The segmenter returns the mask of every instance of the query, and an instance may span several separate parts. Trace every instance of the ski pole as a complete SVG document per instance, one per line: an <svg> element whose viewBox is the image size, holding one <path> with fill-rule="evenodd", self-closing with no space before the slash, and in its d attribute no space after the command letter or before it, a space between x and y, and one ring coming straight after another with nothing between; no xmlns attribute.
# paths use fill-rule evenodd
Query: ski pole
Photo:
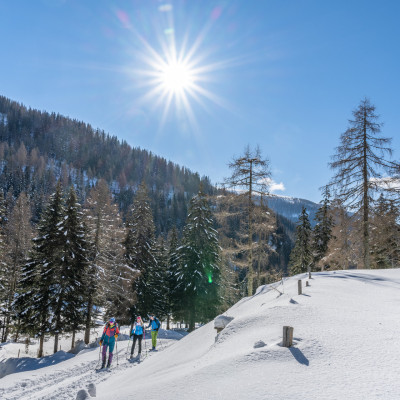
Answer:
<svg viewBox="0 0 400 400"><path fill-rule="evenodd" d="M130 345L131 337L130 336L126 350L125 357L127 360L128 358L129 351Z"/></svg>
<svg viewBox="0 0 400 400"><path fill-rule="evenodd" d="M99 356L98 363L96 367L99 367L100 366L101 358L101 347L102 347L100 343L99 350Z"/></svg>
<svg viewBox="0 0 400 400"><path fill-rule="evenodd" d="M118 351L117 338L116 341L116 348L117 362L117 367L119 364Z"/></svg>
<svg viewBox="0 0 400 400"><path fill-rule="evenodd" d="M157 340L159 341L161 349L164 350L164 347L162 343L161 338L160 339L157 335Z"/></svg>
<svg viewBox="0 0 400 400"><path fill-rule="evenodd" d="M145 339L145 330L143 330L144 339L145 351L146 355L145 353L145 358L146 358L148 354L147 353L147 345Z"/></svg>

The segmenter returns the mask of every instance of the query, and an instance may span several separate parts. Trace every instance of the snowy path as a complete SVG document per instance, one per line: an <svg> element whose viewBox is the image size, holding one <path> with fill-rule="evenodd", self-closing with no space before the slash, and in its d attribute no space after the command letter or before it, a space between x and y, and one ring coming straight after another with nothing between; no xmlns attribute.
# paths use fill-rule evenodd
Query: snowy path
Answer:
<svg viewBox="0 0 400 400"><path fill-rule="evenodd" d="M129 368L136 368L142 365L156 353L149 352L147 357L140 364L128 362L125 357L128 341L121 341L118 353L119 364L117 367L117 353L114 354L113 367L110 372L96 372L95 370L99 363L99 349L95 349L89 350L55 366L48 367L38 370L9 375L0 380L0 399L5 400L63 400L76 399L77 392L81 389L86 388L91 383L97 384L107 380L113 375ZM161 352L176 341L163 339ZM148 349L151 344L151 339L146 339L146 345Z"/></svg>

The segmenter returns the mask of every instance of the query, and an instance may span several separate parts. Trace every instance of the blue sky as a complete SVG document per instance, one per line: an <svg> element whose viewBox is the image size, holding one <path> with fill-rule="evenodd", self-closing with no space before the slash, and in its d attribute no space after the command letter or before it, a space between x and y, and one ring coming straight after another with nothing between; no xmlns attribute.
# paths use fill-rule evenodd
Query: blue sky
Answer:
<svg viewBox="0 0 400 400"><path fill-rule="evenodd" d="M191 0L162 1L152 0L109 1L102 0L0 0L0 94L36 109L56 112L88 123L126 141L133 146L144 148L209 177L216 184L229 175L228 161L242 153L245 145L260 146L264 156L270 159L273 179L278 185L275 193L320 201L319 187L327 183L332 175L328 163L354 109L365 95L370 98L384 122L383 135L393 138L394 158L400 160L400 125L399 96L400 46L399 1L340 0L333 2L317 0L228 0L221 1ZM176 93L163 96L149 75L166 59L174 43L178 54L188 58L195 72L195 89L185 91L186 102Z"/></svg>

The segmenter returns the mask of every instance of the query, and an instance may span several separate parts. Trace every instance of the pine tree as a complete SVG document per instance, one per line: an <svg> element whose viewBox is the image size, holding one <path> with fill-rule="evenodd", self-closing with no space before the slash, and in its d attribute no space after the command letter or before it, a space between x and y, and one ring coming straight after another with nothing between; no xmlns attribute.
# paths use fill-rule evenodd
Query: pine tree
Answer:
<svg viewBox="0 0 400 400"><path fill-rule="evenodd" d="M155 254L154 226L152 212L149 203L146 186L141 184L136 194L130 214L127 220L127 226L128 232L124 243L125 247L125 256L127 264L136 272L133 278L133 283L132 287L135 298L134 304L132 308L132 317L139 315L145 316L158 308L157 304L159 297L159 292L162 288L153 285L158 281L155 275L157 270L157 262Z"/></svg>
<svg viewBox="0 0 400 400"><path fill-rule="evenodd" d="M369 100L365 98L361 102L357 109L353 111L354 119L349 121L350 126L341 136L341 145L337 148L337 152L333 157L334 161L330 164L331 168L337 171L330 184L336 191L336 195L344 205L349 207L356 211L356 215L361 219L362 250L361 261L358 266L366 269L370 268L370 219L372 200L374 193L384 190L385 186L381 182L382 176L381 171L392 172L396 164L384 158L393 152L390 147L391 139L379 137L382 124L377 122L378 117L375 113L375 106L371 104Z"/></svg>
<svg viewBox="0 0 400 400"><path fill-rule="evenodd" d="M301 273L307 272L311 267L312 262L311 241L311 234L312 232L311 227L306 209L303 206L296 229L296 238L295 245L291 253L289 266L291 275L295 275Z"/></svg>
<svg viewBox="0 0 400 400"><path fill-rule="evenodd" d="M313 261L314 266L318 265L323 258L327 255L328 244L332 237L333 218L330 212L330 199L329 192L328 188L326 188L323 201L321 206L318 210L315 218L316 224L313 231L313 236L312 247L314 260ZM323 269L323 265L320 267Z"/></svg>
<svg viewBox="0 0 400 400"><path fill-rule="evenodd" d="M214 224L210 207L204 194L200 191L197 196L193 197L190 202L188 215L182 238L182 243L178 250L177 291L180 300L178 316L182 316L189 324L189 331L195 330L195 322L206 322L217 314L220 304L219 292L220 288L220 260L218 238L217 232L214 228Z"/></svg>

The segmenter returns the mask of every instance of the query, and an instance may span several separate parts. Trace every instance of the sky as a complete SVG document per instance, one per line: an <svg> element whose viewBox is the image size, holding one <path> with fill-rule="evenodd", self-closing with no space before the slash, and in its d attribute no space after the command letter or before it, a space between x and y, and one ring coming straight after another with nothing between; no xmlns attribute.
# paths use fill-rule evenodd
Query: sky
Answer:
<svg viewBox="0 0 400 400"><path fill-rule="evenodd" d="M228 163L242 154L246 146L260 147L263 156L270 161L273 193L304 198L317 202L321 200L320 188L332 178L329 162L354 110L365 96L375 105L383 123L382 135L393 138L394 159L400 160L399 72L400 68L399 23L400 3L396 0L380 2L365 0L338 0L334 2L315 0L169 0L85 0L0 0L0 94L35 109L58 113L88 123L137 147L143 148L210 178L214 184L219 184L230 175Z"/></svg>

